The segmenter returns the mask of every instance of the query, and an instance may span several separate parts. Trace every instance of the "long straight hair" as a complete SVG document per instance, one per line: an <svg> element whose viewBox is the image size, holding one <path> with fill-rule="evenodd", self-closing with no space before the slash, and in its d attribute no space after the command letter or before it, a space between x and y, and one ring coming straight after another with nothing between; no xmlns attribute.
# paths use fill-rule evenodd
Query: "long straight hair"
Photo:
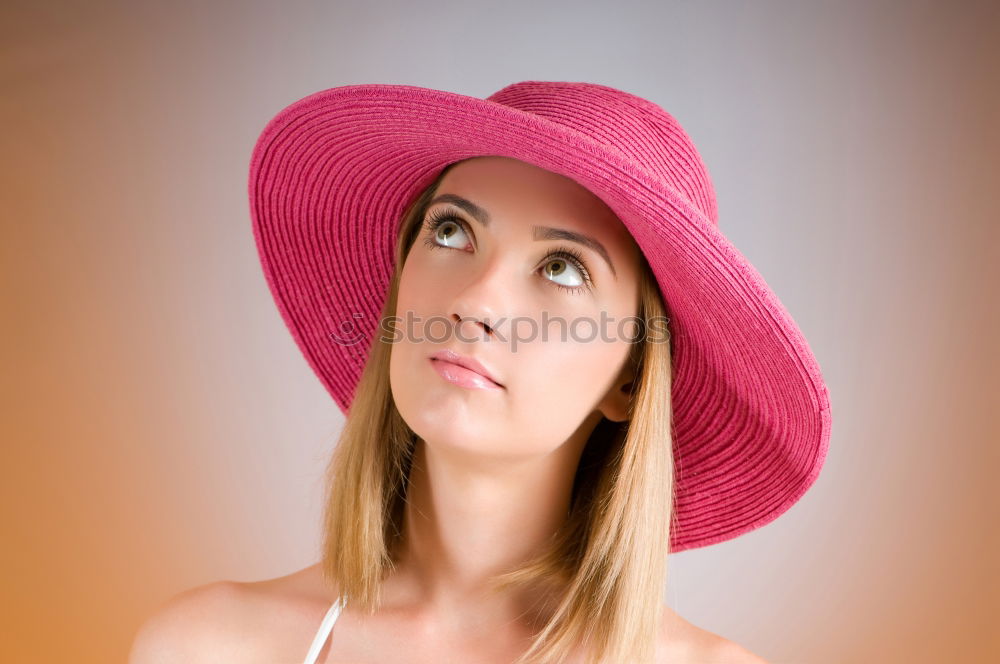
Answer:
<svg viewBox="0 0 1000 664"><path fill-rule="evenodd" d="M602 418L586 444L576 470L568 518L539 556L492 578L493 589L548 588L546 617L538 620L530 647L513 664L555 664L566 660L580 647L586 651L586 664L613 663L652 664L662 618L670 529L673 523L674 479L671 425L671 338L665 327L660 337L650 334L645 323L654 317L666 320L666 306L648 262L641 257L638 321L640 329L629 356L636 376L626 422L616 423ZM377 331L346 417L345 425L327 467L321 568L338 596L371 615L380 607L381 582L395 567L402 542L404 506L416 437L395 406L389 384L390 341ZM395 267L381 321L396 315L398 287L405 259L422 226L423 216L444 175L460 161L445 167L433 182L412 202L401 219L395 251Z"/></svg>

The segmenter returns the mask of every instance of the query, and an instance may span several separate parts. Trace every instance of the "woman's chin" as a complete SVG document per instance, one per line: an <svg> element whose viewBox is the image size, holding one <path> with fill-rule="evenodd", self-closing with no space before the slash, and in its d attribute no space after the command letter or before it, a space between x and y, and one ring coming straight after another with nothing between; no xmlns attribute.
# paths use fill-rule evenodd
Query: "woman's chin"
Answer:
<svg viewBox="0 0 1000 664"><path fill-rule="evenodd" d="M453 416L436 416L432 413L425 412L414 418L403 417L409 426L420 438L436 447L468 450L483 449L481 443L484 439L484 433L479 426L465 426Z"/></svg>

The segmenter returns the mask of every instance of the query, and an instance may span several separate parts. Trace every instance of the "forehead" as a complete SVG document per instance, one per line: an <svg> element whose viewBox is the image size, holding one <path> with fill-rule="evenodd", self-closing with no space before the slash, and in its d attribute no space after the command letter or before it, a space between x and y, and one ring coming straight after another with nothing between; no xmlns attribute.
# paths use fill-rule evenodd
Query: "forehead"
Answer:
<svg viewBox="0 0 1000 664"><path fill-rule="evenodd" d="M435 195L447 193L460 195L481 207L501 226L530 226L536 224L555 226L590 234L607 244L609 251L627 252L634 246L634 241L626 228L609 207L596 195L572 179L562 175L516 159L496 156L471 158L454 166L442 179Z"/></svg>

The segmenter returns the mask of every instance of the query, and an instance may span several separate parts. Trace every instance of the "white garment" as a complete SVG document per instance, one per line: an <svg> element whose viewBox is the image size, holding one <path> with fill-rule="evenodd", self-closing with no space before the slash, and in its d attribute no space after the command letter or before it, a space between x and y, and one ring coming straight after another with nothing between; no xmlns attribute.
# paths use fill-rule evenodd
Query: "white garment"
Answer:
<svg viewBox="0 0 1000 664"><path fill-rule="evenodd" d="M303 664L315 664L318 656L329 636L335 622L346 604L346 600L342 601L339 599L333 603L323 619L315 636Z"/></svg>

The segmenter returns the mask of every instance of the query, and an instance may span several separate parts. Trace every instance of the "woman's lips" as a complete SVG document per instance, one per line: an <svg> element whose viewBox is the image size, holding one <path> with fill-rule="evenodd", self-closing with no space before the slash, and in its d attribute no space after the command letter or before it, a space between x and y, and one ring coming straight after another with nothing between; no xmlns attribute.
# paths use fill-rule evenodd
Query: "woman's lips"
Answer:
<svg viewBox="0 0 1000 664"><path fill-rule="evenodd" d="M501 386L480 374L459 365L443 360L431 358L430 361L435 370L446 380L459 386L474 389L503 390Z"/></svg>

